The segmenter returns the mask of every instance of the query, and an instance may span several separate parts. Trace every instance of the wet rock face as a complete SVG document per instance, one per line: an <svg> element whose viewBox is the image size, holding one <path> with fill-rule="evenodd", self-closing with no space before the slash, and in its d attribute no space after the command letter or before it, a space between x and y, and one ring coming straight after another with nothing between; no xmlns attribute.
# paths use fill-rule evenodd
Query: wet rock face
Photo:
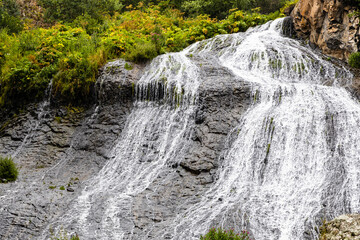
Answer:
<svg viewBox="0 0 360 240"><path fill-rule="evenodd" d="M298 37L305 39L309 39L310 43L318 47L326 54L342 60L347 60L351 53L359 51L359 18L352 14L356 9L343 1L335 0L300 0L292 12L293 21Z"/></svg>
<svg viewBox="0 0 360 240"><path fill-rule="evenodd" d="M18 115L8 118L0 123L0 155L13 155L16 163L20 168L19 179L14 183L0 184L0 239L23 239L36 238L44 234L50 223L64 215L69 207L79 196L86 185L86 181L98 173L111 156L111 151L125 126L126 120L134 106L134 86L143 73L143 66L133 65L131 70L126 70L124 61L115 61L107 64L102 70L95 87L97 103L89 109L65 108L51 108L50 104L33 105L26 111ZM251 87L233 76L231 72L221 66L199 59L194 61L202 68L201 75L203 81L200 87L198 100L192 120L194 124L190 134L192 145L181 162L172 166L158 177L147 189L136 197L132 207L133 223L135 227L134 234L142 235L142 229L151 227L154 237L185 207L179 208L183 201L199 201L199 196L213 183L221 151L226 148L225 144L228 133L238 124L240 117L251 104ZM91 216L95 219L101 218L102 211L95 211Z"/></svg>
<svg viewBox="0 0 360 240"><path fill-rule="evenodd" d="M216 177L216 173L221 160L221 153L226 149L227 138L232 129L238 125L242 115L249 107L252 103L251 90L250 84L239 80L228 70L213 63L194 58L193 59L202 70L201 75L202 83L199 90L199 96L193 120L196 124L191 131L191 145L180 164L174 165L165 172L159 175L157 179L144 191L136 197L132 207L134 216L134 234L144 238L144 229L150 232L147 236L151 239L159 239L160 237L164 239L176 239L176 236L168 233L162 236L164 230L176 217L180 213L184 211L193 204L200 201L203 194L214 182Z"/></svg>
<svg viewBox="0 0 360 240"><path fill-rule="evenodd" d="M355 240L359 240L360 238L360 215L343 215L339 217L338 217L331 221L324 223L324 224L320 229L321 234L320 239L321 240L344 240L348 239Z"/></svg>
<svg viewBox="0 0 360 240"><path fill-rule="evenodd" d="M132 92L133 84L138 80L141 70L141 66L134 66L134 71L128 71L124 69L124 62L116 61L111 63L104 68L97 84L97 93L98 103L88 109L76 108L51 108L47 100L37 105L28 106L27 111L11 117L0 119L0 155L5 156L11 155L20 170L19 178L16 182L7 184L0 184L0 239L28 239L39 236L45 227L55 218L62 215L70 204L80 193L83 187L83 183L99 171L108 159L109 152L122 130L127 117L133 106Z"/></svg>

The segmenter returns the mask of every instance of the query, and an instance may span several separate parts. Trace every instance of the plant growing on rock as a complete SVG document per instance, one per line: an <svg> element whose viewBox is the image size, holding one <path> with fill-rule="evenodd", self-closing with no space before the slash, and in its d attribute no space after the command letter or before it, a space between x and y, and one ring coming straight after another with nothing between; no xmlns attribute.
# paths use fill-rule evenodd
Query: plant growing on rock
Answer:
<svg viewBox="0 0 360 240"><path fill-rule="evenodd" d="M56 234L54 233L54 229L50 228L50 233L51 235L50 240L80 240L79 236L76 233L71 235L72 236L68 236L68 234L66 230L65 230L61 227L60 231Z"/></svg>
<svg viewBox="0 0 360 240"><path fill-rule="evenodd" d="M349 58L349 65L354 68L360 68L360 52L355 52L357 53L352 53Z"/></svg>
<svg viewBox="0 0 360 240"><path fill-rule="evenodd" d="M11 157L4 157L6 158L0 157L0 182L9 182L14 181L17 179L18 175L18 171L16 166Z"/></svg>
<svg viewBox="0 0 360 240"><path fill-rule="evenodd" d="M211 228L208 233L204 236L200 235L200 240L250 240L250 237L248 232L247 231L243 231L240 233L235 233L233 229L227 230L225 230L221 228L215 229L217 228Z"/></svg>

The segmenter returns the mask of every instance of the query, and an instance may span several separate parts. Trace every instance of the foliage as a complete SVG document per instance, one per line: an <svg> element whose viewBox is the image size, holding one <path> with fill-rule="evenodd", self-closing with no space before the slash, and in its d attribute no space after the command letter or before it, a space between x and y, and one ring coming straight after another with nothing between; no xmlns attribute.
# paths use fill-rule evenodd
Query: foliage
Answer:
<svg viewBox="0 0 360 240"><path fill-rule="evenodd" d="M81 0L83 16L68 11L69 16L63 15L64 19L76 19L70 23L58 23L48 28L32 28L28 26L22 31L15 35L5 30L0 31L0 108L7 107L19 107L28 102L42 99L47 88L52 80L52 90L51 94L55 102L66 105L70 103L85 104L92 100L92 92L99 68L105 64L109 59L120 58L135 62L144 62L166 52L180 51L192 43L222 34L239 32L282 16L279 11L266 15L260 13L258 8L251 11L245 11L234 9L230 11L228 17L222 20L218 20L207 15L200 15L190 18L185 18L184 13L166 5L167 2L161 2L157 5L146 6L140 2L136 7L129 5L123 13L116 12L114 6L98 7L99 14L110 12L114 15L101 15L100 20L87 7L85 0ZM61 0L62 4L68 0ZM120 2L111 0L115 4ZM45 0L50 2L56 0ZM96 4L90 8L95 8Z"/></svg>
<svg viewBox="0 0 360 240"><path fill-rule="evenodd" d="M186 16L196 17L197 16L206 14L213 18L223 19L227 17L229 10L234 8L245 11L248 11L254 8L260 7L260 13L268 13L273 12L277 10L284 4L285 0L168 0L164 1L158 0L122 0L123 5L127 6L131 4L135 6L139 4L139 2L143 2L146 7L152 4L159 5L167 6L171 6L184 12Z"/></svg>
<svg viewBox="0 0 360 240"><path fill-rule="evenodd" d="M134 46L130 48L127 55L125 55L125 59L128 61L137 62L144 62L153 58L157 56L158 55L155 44L154 44L150 42L139 42L134 44Z"/></svg>
<svg viewBox="0 0 360 240"><path fill-rule="evenodd" d="M250 237L248 232L247 231L243 231L240 233L235 233L233 229L227 230L221 229L223 228L219 228L217 229L213 228L209 230L209 231L205 236L201 236L200 239L201 240L250 240Z"/></svg>
<svg viewBox="0 0 360 240"><path fill-rule="evenodd" d="M15 33L19 32L23 29L23 25L20 18L20 13L17 5L15 1L13 0L0 0L0 29L6 29L10 33Z"/></svg>
<svg viewBox="0 0 360 240"><path fill-rule="evenodd" d="M61 20L66 22L70 22L74 20L78 17L86 14L92 18L100 20L103 14L112 14L116 11L120 11L123 6L120 0L40 0L41 5L45 8L45 18L51 21Z"/></svg>
<svg viewBox="0 0 360 240"><path fill-rule="evenodd" d="M17 179L18 175L18 171L16 166L11 157L4 157L6 158L0 157L0 182L3 178L4 179L7 181L14 181Z"/></svg>
<svg viewBox="0 0 360 240"><path fill-rule="evenodd" d="M281 13L284 13L285 10L291 7L294 7L296 5L299 0L288 0L285 2L284 3L280 10Z"/></svg>
<svg viewBox="0 0 360 240"><path fill-rule="evenodd" d="M354 68L360 68L360 52L355 52L357 53L352 53L349 58L349 65Z"/></svg>

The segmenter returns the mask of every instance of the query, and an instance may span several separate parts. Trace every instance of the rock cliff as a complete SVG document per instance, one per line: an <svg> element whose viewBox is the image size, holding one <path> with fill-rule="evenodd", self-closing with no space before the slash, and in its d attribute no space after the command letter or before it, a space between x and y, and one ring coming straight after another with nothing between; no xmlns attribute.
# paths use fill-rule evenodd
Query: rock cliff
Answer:
<svg viewBox="0 0 360 240"><path fill-rule="evenodd" d="M0 119L0 155L12 155L20 170L20 177L15 183L0 184L0 239L49 239L54 226L57 232L62 227L87 239L196 239L211 226L233 227L238 229L247 228L255 239L313 239L318 236L317 227L328 212L340 214L357 211L356 194L351 187L343 184L357 180L351 174L357 163L360 107L342 87L327 85L348 83L351 75L346 69L333 64L323 55L313 51L299 42L283 35L284 20L279 19L244 33L224 35L195 44L182 52L161 55L146 66L134 65L130 66L121 60L110 62L102 69L95 88L96 104L87 109L69 107L53 108L51 97L11 117ZM339 144L334 140L348 138L347 142ZM318 170L313 166L326 166ZM339 168L343 172L331 172Z"/></svg>
<svg viewBox="0 0 360 240"><path fill-rule="evenodd" d="M357 8L351 6L344 1L336 0L300 0L295 7L291 14L298 37L309 40L311 44L320 48L327 55L343 60L347 60L350 54L359 50L359 18L354 13Z"/></svg>
<svg viewBox="0 0 360 240"><path fill-rule="evenodd" d="M14 183L0 184L0 239L21 239L38 238L44 231L50 233L48 224L64 214L67 208L80 194L86 181L97 173L112 156L111 149L124 128L126 119L133 108L134 96L134 86L143 73L143 66L133 65L133 70L126 70L124 61L115 61L107 64L101 71L101 75L96 84L97 104L87 110L75 108L53 108L47 100L37 105L29 106L26 111L2 121L0 125L0 155L13 155L16 163L20 168L20 178ZM203 69L201 77L205 80L200 87L200 98L193 119L195 127L189 130L192 137L192 146L181 163L169 167L169 171L159 176L159 180L167 175L168 181L163 182L155 191L150 187L136 197L133 207L135 230L140 232L157 222L157 229L162 229L163 224L175 217L181 202L191 196L197 201L197 196L213 183L220 153L224 147L226 137L236 125L241 115L251 103L251 91L249 86L235 78L228 70L210 63L202 62L199 58L198 63ZM151 146L156 143L156 139L145 140L142 151L152 151ZM100 208L91 217L96 221ZM60 190L62 185L66 190Z"/></svg>

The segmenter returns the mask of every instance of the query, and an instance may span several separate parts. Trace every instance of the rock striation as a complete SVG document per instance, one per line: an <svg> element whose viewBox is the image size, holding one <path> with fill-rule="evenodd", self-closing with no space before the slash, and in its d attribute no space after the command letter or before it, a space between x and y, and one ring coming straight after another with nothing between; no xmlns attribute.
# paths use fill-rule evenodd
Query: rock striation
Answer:
<svg viewBox="0 0 360 240"><path fill-rule="evenodd" d="M291 14L298 37L309 40L310 44L318 47L327 55L343 60L347 60L350 54L359 50L359 17L355 14L356 8L343 1L335 0L299 0Z"/></svg>
<svg viewBox="0 0 360 240"><path fill-rule="evenodd" d="M69 206L81 193L86 181L97 173L111 157L111 150L122 132L127 118L134 106L134 87L144 72L144 66L133 64L128 71L123 60L117 60L107 64L101 71L96 86L96 104L88 109L68 107L55 108L51 106L51 99L45 99L43 103L29 106L27 110L16 115L3 119L0 123L0 156L12 155L20 170L19 179L14 183L0 184L0 239L22 239L37 238L48 231L49 224L64 214ZM137 232L156 223L159 229L171 219L175 217L179 204L190 196L194 196L194 200L213 183L220 153L223 149L227 135L238 123L240 116L251 104L251 91L249 85L235 79L231 72L219 66L212 65L199 59L196 64L201 65L203 82L200 87L199 100L193 118L195 127L190 130L193 144L183 161L170 167L168 172L159 176L159 180L165 176L169 179L157 187L156 194L151 187L138 195L133 205L134 222ZM152 140L142 146L150 151ZM96 220L99 212L95 211L92 217Z"/></svg>
<svg viewBox="0 0 360 240"><path fill-rule="evenodd" d="M131 72L124 69L125 61L116 61L108 64L102 70L96 86L97 98L97 104L87 109L71 107L63 107L55 108L51 106L51 99L45 99L41 103L28 106L26 110L14 115L0 120L0 156L13 156L15 162L20 170L19 178L16 182L7 184L0 184L0 239L24 239L37 238L53 218L62 214L70 203L77 197L83 187L82 183L99 171L108 159L109 152L122 130L127 117L133 105L132 89L134 84L140 76L142 66L135 66Z"/></svg>

